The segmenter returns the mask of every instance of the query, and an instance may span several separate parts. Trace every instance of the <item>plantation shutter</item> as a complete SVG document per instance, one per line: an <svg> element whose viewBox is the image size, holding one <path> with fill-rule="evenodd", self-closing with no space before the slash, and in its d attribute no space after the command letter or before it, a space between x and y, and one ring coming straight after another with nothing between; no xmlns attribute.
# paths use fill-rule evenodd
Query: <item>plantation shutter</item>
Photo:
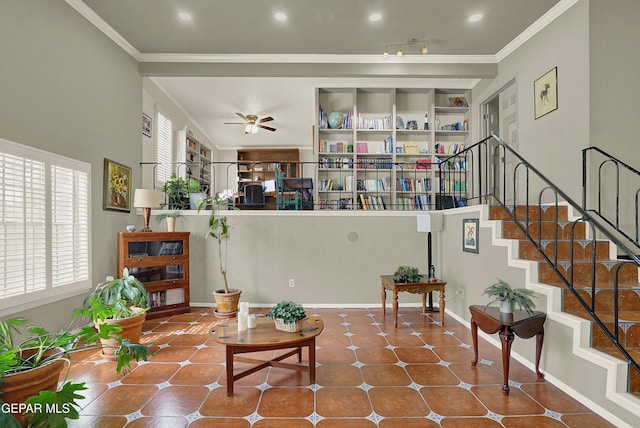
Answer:
<svg viewBox="0 0 640 428"><path fill-rule="evenodd" d="M172 122L169 118L158 112L157 117L157 162L161 164L157 166L156 173L156 179L159 184L164 184L171 178L172 172L171 164L173 151L172 148L172 137L173 133Z"/></svg>

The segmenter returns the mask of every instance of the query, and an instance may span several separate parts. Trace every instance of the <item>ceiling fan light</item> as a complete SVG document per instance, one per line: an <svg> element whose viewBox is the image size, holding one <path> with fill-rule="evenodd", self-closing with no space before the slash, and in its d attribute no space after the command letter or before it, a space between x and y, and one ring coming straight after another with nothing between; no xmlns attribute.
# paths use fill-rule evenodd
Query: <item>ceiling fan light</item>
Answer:
<svg viewBox="0 0 640 428"><path fill-rule="evenodd" d="M247 134L251 134L252 132L252 126L251 124L247 124L245 128L245 129L244 133Z"/></svg>

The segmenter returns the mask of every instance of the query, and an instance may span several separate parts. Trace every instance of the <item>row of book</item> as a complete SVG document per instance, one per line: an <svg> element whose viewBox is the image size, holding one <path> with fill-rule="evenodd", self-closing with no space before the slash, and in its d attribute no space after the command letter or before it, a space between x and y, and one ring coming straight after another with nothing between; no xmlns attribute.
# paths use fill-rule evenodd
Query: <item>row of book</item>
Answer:
<svg viewBox="0 0 640 428"><path fill-rule="evenodd" d="M319 153L353 153L353 145L349 143L341 142L332 142L323 140L319 140Z"/></svg>
<svg viewBox="0 0 640 428"><path fill-rule="evenodd" d="M393 166L393 159L390 157L379 157L381 158L374 157L370 158L369 157L365 158L359 158L356 163L356 169L391 169Z"/></svg>
<svg viewBox="0 0 640 428"><path fill-rule="evenodd" d="M396 198L396 209L408 211L409 210L430 210L430 202L431 200L430 195L417 195L413 197L400 198Z"/></svg>
<svg viewBox="0 0 640 428"><path fill-rule="evenodd" d="M393 153L394 149L393 141L393 137L394 136L390 135L381 142L368 142L362 141L356 142L356 153Z"/></svg>
<svg viewBox="0 0 640 428"><path fill-rule="evenodd" d="M341 198L343 199L327 200L323 200L319 201L318 208L321 210L349 210L354 209L353 199L349 198Z"/></svg>
<svg viewBox="0 0 640 428"><path fill-rule="evenodd" d="M442 162L439 167L441 171L455 170L459 170L463 171L466 170L466 162L461 159L456 159L454 160L447 160Z"/></svg>
<svg viewBox="0 0 640 428"><path fill-rule="evenodd" d="M463 193L466 192L466 182L457 180L449 179L441 179L437 176L435 179L435 188L441 190L439 191L447 193L454 192L459 192Z"/></svg>
<svg viewBox="0 0 640 428"><path fill-rule="evenodd" d="M380 192L389 192L389 185L386 177L385 178L375 179L357 180L357 191Z"/></svg>
<svg viewBox="0 0 640 428"><path fill-rule="evenodd" d="M357 129L364 130L371 129L376 130L380 130L393 129L393 121L391 115L387 115L380 117L366 117L362 114L358 112L357 119Z"/></svg>
<svg viewBox="0 0 640 428"><path fill-rule="evenodd" d="M359 194L359 208L363 210L386 210L387 206L382 195L367 195Z"/></svg>
<svg viewBox="0 0 640 428"><path fill-rule="evenodd" d="M354 161L353 157L332 157L328 158L323 158L319 160L319 168L324 169L353 169Z"/></svg>
<svg viewBox="0 0 640 428"><path fill-rule="evenodd" d="M353 191L353 176L346 176L336 182L335 180L328 178L321 179L318 185L318 191L342 191L349 192Z"/></svg>
<svg viewBox="0 0 640 428"><path fill-rule="evenodd" d="M466 146L463 142L462 144L454 143L447 145L444 143L436 142L434 147L435 149L435 153L440 154L451 154L449 155L457 154L464 150Z"/></svg>
<svg viewBox="0 0 640 428"><path fill-rule="evenodd" d="M148 301L151 308L162 306L184 303L184 291L181 287L180 289L171 289L153 292L148 292Z"/></svg>
<svg viewBox="0 0 640 428"><path fill-rule="evenodd" d="M400 177L396 177L396 191L415 192L424 192L431 191L431 178L423 178L419 179Z"/></svg>

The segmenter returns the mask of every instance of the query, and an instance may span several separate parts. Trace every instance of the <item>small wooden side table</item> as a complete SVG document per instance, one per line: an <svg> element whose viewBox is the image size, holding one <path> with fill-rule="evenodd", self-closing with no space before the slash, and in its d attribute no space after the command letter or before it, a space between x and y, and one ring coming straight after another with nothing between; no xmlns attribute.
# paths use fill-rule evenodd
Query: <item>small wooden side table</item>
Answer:
<svg viewBox="0 0 640 428"><path fill-rule="evenodd" d="M440 325L444 327L445 289L446 282L439 280L428 282L428 281L416 283L395 283L393 279L393 275L381 275L381 289L382 309L383 317L386 317L386 290L393 292L393 302L394 328L397 328L398 300L398 292L406 292L422 295L422 304L423 314L427 314L426 305L426 294L435 291L439 291L439 303Z"/></svg>
<svg viewBox="0 0 640 428"><path fill-rule="evenodd" d="M537 380L543 380L544 376L539 370L539 364L544 336L544 323L546 319L546 313L535 311L530 314L524 310L517 310L512 314L501 313L498 307L485 307L481 305L474 305L469 307L471 314L471 330L474 354L472 366L476 366L478 357L477 331L478 327L484 332L490 334L498 332L501 341L503 370L503 383L502 390L504 395L509 395L509 387L508 383L511 347L514 338L514 334L521 338L527 339L536 336L536 354L535 371L537 375Z"/></svg>

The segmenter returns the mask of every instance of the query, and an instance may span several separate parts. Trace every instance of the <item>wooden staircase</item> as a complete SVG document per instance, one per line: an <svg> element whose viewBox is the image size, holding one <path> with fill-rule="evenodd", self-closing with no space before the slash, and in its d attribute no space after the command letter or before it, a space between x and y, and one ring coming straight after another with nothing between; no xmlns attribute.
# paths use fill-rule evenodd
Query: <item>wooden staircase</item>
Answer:
<svg viewBox="0 0 640 428"><path fill-rule="evenodd" d="M532 238L541 245L546 256L553 262L557 259L556 269L546 260L502 206L490 206L489 210L490 220L502 220L502 238L519 240L519 258L538 262L539 275L538 282L562 288L562 311L569 314L591 321L591 347L612 356L625 360L622 354L598 324L594 322L588 312L568 288L562 276L571 283L572 277L575 290L595 312L609 331L614 335L614 287L616 272L618 277L618 312L619 320L618 335L619 341L636 362L640 362L640 285L638 275L638 266L612 257L616 249L611 247L609 241L595 241L595 270L592 262L594 255L593 240L586 237L587 223L568 221L568 206L559 206L556 220L556 208L552 206L541 209L536 206L514 208L516 219L527 231ZM640 398L640 373L630 366L628 392ZM595 272L595 296L592 296L592 278ZM571 262L571 252L573 248L573 266Z"/></svg>

